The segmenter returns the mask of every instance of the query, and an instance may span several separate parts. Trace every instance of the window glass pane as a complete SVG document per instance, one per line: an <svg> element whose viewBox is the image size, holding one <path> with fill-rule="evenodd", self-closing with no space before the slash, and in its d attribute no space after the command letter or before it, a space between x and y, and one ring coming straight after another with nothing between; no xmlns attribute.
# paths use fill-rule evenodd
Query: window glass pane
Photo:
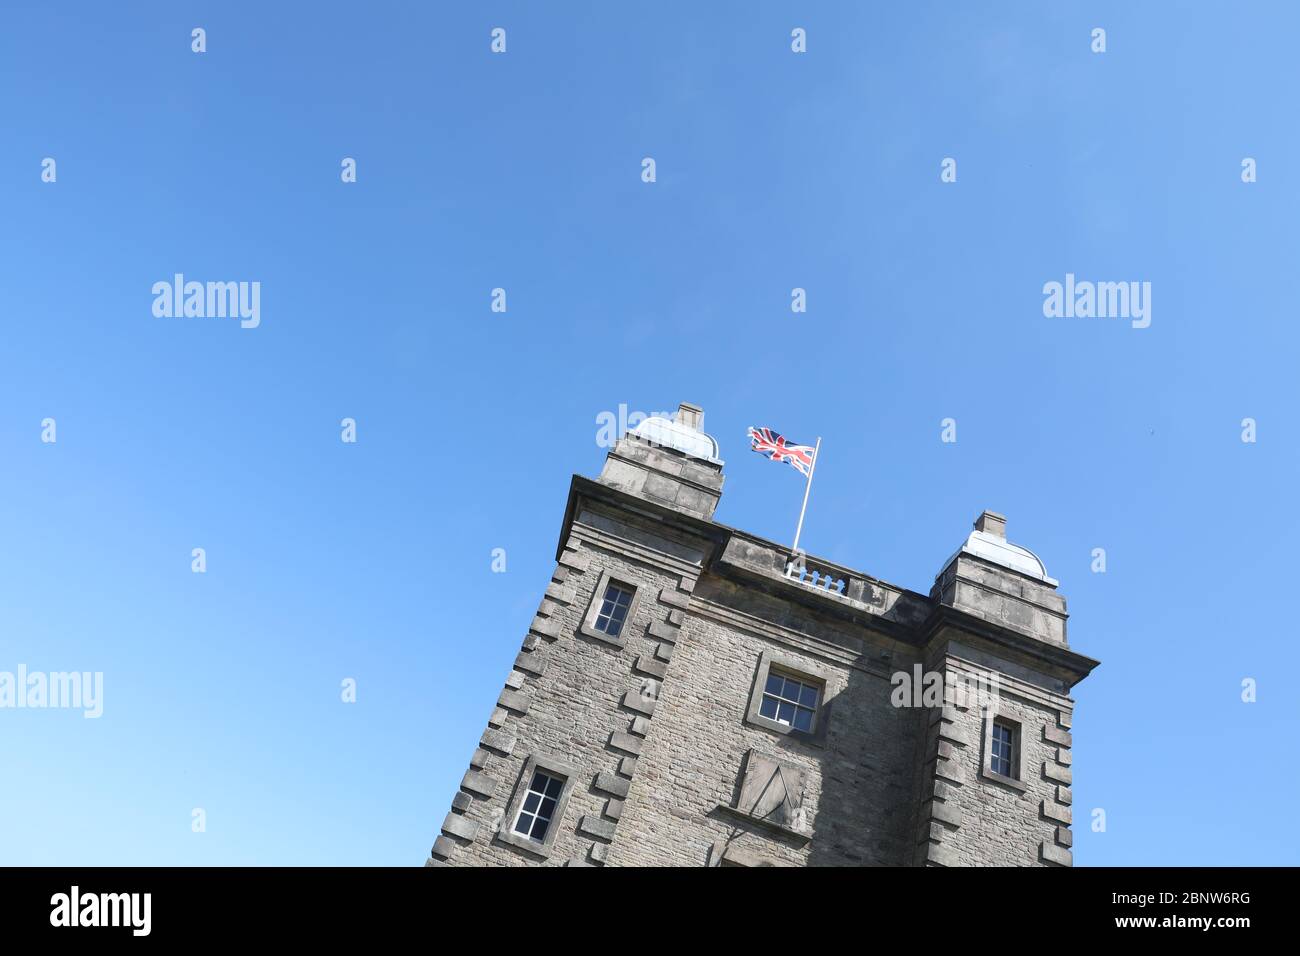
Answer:
<svg viewBox="0 0 1300 956"><path fill-rule="evenodd" d="M811 707L815 707L817 699L817 688L810 686L804 685L801 690L800 697L800 701L804 706Z"/></svg>
<svg viewBox="0 0 1300 956"><path fill-rule="evenodd" d="M812 720L812 711L801 707L796 709L794 723L794 727L799 730L806 731L811 730Z"/></svg>
<svg viewBox="0 0 1300 956"><path fill-rule="evenodd" d="M531 834L531 838L540 842L544 839L546 833L549 827L549 821L538 818L534 826Z"/></svg>
<svg viewBox="0 0 1300 956"><path fill-rule="evenodd" d="M760 708L760 714L765 717L771 719L775 719L777 714L778 705L776 700L772 697L768 696L764 696Z"/></svg>
<svg viewBox="0 0 1300 956"><path fill-rule="evenodd" d="M539 802L541 798L536 792L529 792L524 801L523 808L524 812L533 813L536 811Z"/></svg>
<svg viewBox="0 0 1300 956"><path fill-rule="evenodd" d="M781 695L784 699L794 701L798 700L799 689L800 685L796 682L786 677Z"/></svg>
<svg viewBox="0 0 1300 956"><path fill-rule="evenodd" d="M548 777L542 771L535 771L529 789L539 791L543 791Z"/></svg>
<svg viewBox="0 0 1300 956"><path fill-rule="evenodd" d="M788 725L792 722L795 709L794 705L786 702L781 702L779 707L777 720Z"/></svg>
<svg viewBox="0 0 1300 956"><path fill-rule="evenodd" d="M607 586L603 599L602 613L608 613L619 607L626 608L630 603L631 593L622 589L612 583Z"/></svg>
<svg viewBox="0 0 1300 956"><path fill-rule="evenodd" d="M616 637L620 634L622 625L621 619L615 619L611 618L607 623L603 630L612 637Z"/></svg>
<svg viewBox="0 0 1300 956"><path fill-rule="evenodd" d="M521 814L516 823L515 827L515 831L527 835L534 819L530 814Z"/></svg>
<svg viewBox="0 0 1300 956"><path fill-rule="evenodd" d="M563 780L559 778L551 778L547 786L546 791L547 796L553 798L558 798L563 786Z"/></svg>
<svg viewBox="0 0 1300 956"><path fill-rule="evenodd" d="M783 682L783 678L779 675L769 673L767 680L765 689L767 693L775 694L779 694L781 690Z"/></svg>
<svg viewBox="0 0 1300 956"><path fill-rule="evenodd" d="M549 798L542 800L538 815L546 819L550 819L553 817L557 801Z"/></svg>

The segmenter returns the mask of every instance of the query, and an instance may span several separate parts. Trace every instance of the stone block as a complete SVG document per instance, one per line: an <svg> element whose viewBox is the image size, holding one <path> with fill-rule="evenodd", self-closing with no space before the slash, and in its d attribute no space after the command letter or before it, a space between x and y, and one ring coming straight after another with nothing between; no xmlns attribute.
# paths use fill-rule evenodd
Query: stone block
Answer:
<svg viewBox="0 0 1300 956"><path fill-rule="evenodd" d="M936 777L941 778L957 783L961 783L962 779L960 765L956 760L936 759L935 772Z"/></svg>
<svg viewBox="0 0 1300 956"><path fill-rule="evenodd" d="M1040 845L1041 858L1045 861L1061 866L1072 866L1072 855L1071 851L1057 845L1043 841Z"/></svg>
<svg viewBox="0 0 1300 956"><path fill-rule="evenodd" d="M472 770L466 772L460 785L463 790L487 798L492 796L498 784L497 779L480 772Z"/></svg>
<svg viewBox="0 0 1300 956"><path fill-rule="evenodd" d="M545 673L546 666L540 655L535 652L520 652L515 660L514 667L520 670L539 677Z"/></svg>
<svg viewBox="0 0 1300 956"><path fill-rule="evenodd" d="M674 589L662 588L659 593L659 601L664 604L684 610L689 606L690 594Z"/></svg>
<svg viewBox="0 0 1300 956"><path fill-rule="evenodd" d="M1069 732L1051 725L1044 725L1042 733L1043 739L1047 742L1059 745L1067 748L1072 746L1072 736Z"/></svg>
<svg viewBox="0 0 1300 956"><path fill-rule="evenodd" d="M566 567L579 572L585 572L590 565L590 555L583 553L579 553L575 551L565 550L557 561L561 566Z"/></svg>
<svg viewBox="0 0 1300 956"><path fill-rule="evenodd" d="M962 811L957 805L939 800L931 800L927 809L930 817L954 827L960 827L963 817Z"/></svg>
<svg viewBox="0 0 1300 956"><path fill-rule="evenodd" d="M593 785L597 790L614 796L620 799L626 798L630 787L630 780L607 773L599 773L596 777Z"/></svg>
<svg viewBox="0 0 1300 956"><path fill-rule="evenodd" d="M531 698L525 693L507 689L502 691L498 699L498 704L503 707L522 715L527 714L531 703Z"/></svg>
<svg viewBox="0 0 1300 956"><path fill-rule="evenodd" d="M464 816L453 813L448 813L444 820L441 829L443 833L471 841L475 838L479 825Z"/></svg>
<svg viewBox="0 0 1300 956"><path fill-rule="evenodd" d="M948 867L955 867L960 866L960 860L955 850L947 844L930 842L926 846L924 858L927 864Z"/></svg>
<svg viewBox="0 0 1300 956"><path fill-rule="evenodd" d="M576 599L576 588L569 586L565 586L552 582L546 589L545 593L547 598L564 605L570 605L574 603Z"/></svg>
<svg viewBox="0 0 1300 956"><path fill-rule="evenodd" d="M1042 814L1046 819L1067 825L1072 824L1072 813L1069 806L1063 806L1058 804L1054 801L1043 799L1040 805Z"/></svg>
<svg viewBox="0 0 1300 956"><path fill-rule="evenodd" d="M561 631L561 625L558 619L539 616L535 616L530 626L530 631L553 640L559 638Z"/></svg>
<svg viewBox="0 0 1300 956"><path fill-rule="evenodd" d="M662 622L655 621L651 623L648 629L648 634L653 639L669 643L674 643L678 640L679 629L668 625Z"/></svg>
<svg viewBox="0 0 1300 956"><path fill-rule="evenodd" d="M1059 783L1068 784L1072 784L1072 772L1071 768L1062 766L1054 762L1044 762L1042 771L1043 777L1051 781Z"/></svg>
<svg viewBox="0 0 1300 956"><path fill-rule="evenodd" d="M642 743L641 739L628 733L614 731L611 735L609 743L612 747L635 756L641 754Z"/></svg>
<svg viewBox="0 0 1300 956"><path fill-rule="evenodd" d="M653 715L656 701L652 698L647 699L640 690L632 690L625 693L622 699L623 706L644 715Z"/></svg>
<svg viewBox="0 0 1300 956"><path fill-rule="evenodd" d="M581 818L578 829L582 833L602 840L613 840L616 830L616 826L614 822L589 815L585 815Z"/></svg>
<svg viewBox="0 0 1300 956"><path fill-rule="evenodd" d="M667 667L666 662L658 660L652 657L647 657L644 655L639 655L634 664L634 669L640 672L662 679L666 677Z"/></svg>

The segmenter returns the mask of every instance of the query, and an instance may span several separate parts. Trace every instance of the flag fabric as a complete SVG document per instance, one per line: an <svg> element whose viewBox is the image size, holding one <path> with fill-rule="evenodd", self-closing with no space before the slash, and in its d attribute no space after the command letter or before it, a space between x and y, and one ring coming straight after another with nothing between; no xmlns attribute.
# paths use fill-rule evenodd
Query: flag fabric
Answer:
<svg viewBox="0 0 1300 956"><path fill-rule="evenodd" d="M791 443L783 436L768 428L758 428L750 427L748 431L752 450L773 461L789 463L807 477L812 469L815 450L813 446L801 445Z"/></svg>

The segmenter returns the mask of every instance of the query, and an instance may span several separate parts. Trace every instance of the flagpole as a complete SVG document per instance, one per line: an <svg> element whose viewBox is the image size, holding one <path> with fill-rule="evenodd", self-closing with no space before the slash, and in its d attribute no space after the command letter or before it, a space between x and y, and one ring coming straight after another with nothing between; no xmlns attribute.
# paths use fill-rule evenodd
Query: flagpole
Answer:
<svg viewBox="0 0 1300 956"><path fill-rule="evenodd" d="M792 550L793 556L798 554L799 541L809 496L811 485L820 447L820 435L816 441L814 453L808 476L802 505Z"/></svg>

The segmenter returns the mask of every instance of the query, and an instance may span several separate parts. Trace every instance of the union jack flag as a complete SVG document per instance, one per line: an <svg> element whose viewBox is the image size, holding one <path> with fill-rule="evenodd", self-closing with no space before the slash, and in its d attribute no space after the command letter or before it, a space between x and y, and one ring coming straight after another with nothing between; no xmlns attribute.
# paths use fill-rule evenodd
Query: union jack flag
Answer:
<svg viewBox="0 0 1300 956"><path fill-rule="evenodd" d="M768 428L758 428L750 427L748 431L752 450L763 455L772 461L787 462L806 476L810 474L814 456L815 447L789 443L785 437Z"/></svg>

